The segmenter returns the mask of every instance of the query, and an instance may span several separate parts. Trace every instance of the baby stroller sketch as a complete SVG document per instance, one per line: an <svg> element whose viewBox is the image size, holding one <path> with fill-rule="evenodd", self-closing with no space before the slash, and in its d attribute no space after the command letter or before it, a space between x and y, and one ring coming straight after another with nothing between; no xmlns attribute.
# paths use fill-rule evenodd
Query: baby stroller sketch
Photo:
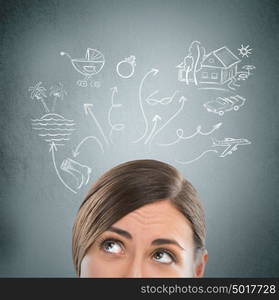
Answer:
<svg viewBox="0 0 279 300"><path fill-rule="evenodd" d="M99 82L93 82L92 77L97 74L101 71L105 63L105 59L103 54L99 51L95 49L87 48L85 59L84 58L76 59L72 59L72 58L68 53L64 52L60 52L60 55L63 56L65 55L70 58L72 64L76 71L77 71L83 75L84 75L84 79L83 80L79 80L78 79L77 84L82 87L87 87L89 82L91 86L99 87Z"/></svg>

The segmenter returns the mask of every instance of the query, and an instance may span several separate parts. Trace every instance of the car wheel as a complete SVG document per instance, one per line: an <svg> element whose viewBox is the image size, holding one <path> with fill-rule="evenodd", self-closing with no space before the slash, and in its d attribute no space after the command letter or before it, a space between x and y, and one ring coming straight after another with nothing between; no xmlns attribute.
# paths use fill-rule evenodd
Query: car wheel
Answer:
<svg viewBox="0 0 279 300"><path fill-rule="evenodd" d="M237 111L239 108L239 106L234 106L234 110Z"/></svg>

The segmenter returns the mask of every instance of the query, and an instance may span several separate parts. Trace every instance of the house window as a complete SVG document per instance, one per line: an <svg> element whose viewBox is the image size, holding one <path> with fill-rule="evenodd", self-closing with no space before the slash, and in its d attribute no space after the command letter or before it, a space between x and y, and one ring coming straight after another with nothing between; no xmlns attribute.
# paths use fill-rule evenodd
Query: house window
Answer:
<svg viewBox="0 0 279 300"><path fill-rule="evenodd" d="M202 72L202 78L208 78L208 72Z"/></svg>
<svg viewBox="0 0 279 300"><path fill-rule="evenodd" d="M211 79L217 79L218 78L218 74L216 73L211 73Z"/></svg>

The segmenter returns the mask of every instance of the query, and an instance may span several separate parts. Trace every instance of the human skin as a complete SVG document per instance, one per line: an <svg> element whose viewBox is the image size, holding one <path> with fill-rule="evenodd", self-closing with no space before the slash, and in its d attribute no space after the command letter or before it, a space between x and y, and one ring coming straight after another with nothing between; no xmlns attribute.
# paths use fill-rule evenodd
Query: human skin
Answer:
<svg viewBox="0 0 279 300"><path fill-rule="evenodd" d="M101 234L88 250L81 263L81 270L80 277L190 277L202 277L208 256L207 251L198 255L198 259L194 262L194 249L193 234L191 226L188 220L167 200L162 200L144 206L138 209L133 211L114 223L110 229Z"/></svg>

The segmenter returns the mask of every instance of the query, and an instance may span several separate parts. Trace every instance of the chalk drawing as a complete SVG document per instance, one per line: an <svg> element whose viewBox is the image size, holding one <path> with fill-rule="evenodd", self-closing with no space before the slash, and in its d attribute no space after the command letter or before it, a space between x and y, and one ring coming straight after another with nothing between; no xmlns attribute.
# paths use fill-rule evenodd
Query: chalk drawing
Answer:
<svg viewBox="0 0 279 300"><path fill-rule="evenodd" d="M88 136L83 139L82 140L75 148L72 152L73 156L73 157L77 157L80 153L80 149L83 144L87 141L90 140L90 139L96 141L99 146L102 152L103 153L104 153L104 149L102 144L100 140L97 137L93 136Z"/></svg>
<svg viewBox="0 0 279 300"><path fill-rule="evenodd" d="M68 173L74 177L76 179L77 183L77 189L79 189L83 186L88 184L92 170L91 168L76 161L70 158L67 158L63 160L61 164L60 169Z"/></svg>
<svg viewBox="0 0 279 300"><path fill-rule="evenodd" d="M133 141L133 143L137 143L143 139L146 135L148 131L149 126L148 123L145 112L143 107L142 90L144 82L150 75L154 76L158 74L159 70L153 68L145 74L140 83L139 90L139 96L138 94L139 99L139 103L141 111L143 116L145 127L144 132L137 140Z"/></svg>
<svg viewBox="0 0 279 300"><path fill-rule="evenodd" d="M94 113L92 107L93 109L93 104L85 103L84 106L85 115L90 115L93 119L99 131L102 136L102 137L107 145L109 145L109 142L106 136L105 135L103 130Z"/></svg>
<svg viewBox="0 0 279 300"><path fill-rule="evenodd" d="M111 144L113 144L112 135L114 130L115 131L121 131L125 129L125 124L121 123L116 124L112 124L111 117L112 110L118 108L122 107L122 104L117 103L119 104L114 103L114 98L116 93L117 95L118 91L118 90L116 86L112 88L111 87L112 92L111 99L111 106L108 112L108 122L111 128L110 130L109 137Z"/></svg>
<svg viewBox="0 0 279 300"><path fill-rule="evenodd" d="M169 120L168 120L158 129L155 132L149 139L149 144L151 144L154 138L174 119L181 113L184 107L185 103L187 100L187 98L183 96L181 96L180 100L179 98L179 103L181 103L180 107Z"/></svg>
<svg viewBox="0 0 279 300"><path fill-rule="evenodd" d="M205 151L197 157L191 160L187 161L182 161L175 159L176 162L184 165L185 164L190 164L194 162L199 160L201 158L206 154L210 152L213 152L218 153L218 151L216 150L207 150Z"/></svg>
<svg viewBox="0 0 279 300"><path fill-rule="evenodd" d="M246 58L250 57L248 56L252 54L252 48L248 48L250 47L249 45L245 46L242 43L240 48L238 48L239 54L242 58L244 57L248 57Z"/></svg>
<svg viewBox="0 0 279 300"><path fill-rule="evenodd" d="M163 119L158 115L156 114L152 120L153 124L152 130L151 131L149 135L145 141L144 144L150 143L149 142L151 139L154 133L157 128L157 123Z"/></svg>
<svg viewBox="0 0 279 300"><path fill-rule="evenodd" d="M185 56L182 62L176 67L180 70L178 70L178 80L183 82L184 81L188 86L190 83L194 83L197 87L198 84L197 73L201 70L203 61L205 56L205 49L201 44L199 41L193 41L189 47L187 56Z"/></svg>
<svg viewBox="0 0 279 300"><path fill-rule="evenodd" d="M62 83L59 82L57 85L51 86L50 90L50 94L49 95L54 97L52 108L52 112L56 111L55 110L56 103L58 99L63 100L65 95L67 95L67 93L64 88Z"/></svg>
<svg viewBox="0 0 279 300"><path fill-rule="evenodd" d="M240 145L248 145L252 143L249 140L241 138L241 139L230 138L226 138L223 140L218 140L214 138L212 138L213 145L211 146L215 147L219 147L218 146L222 147L226 147L226 149L221 153L219 157L227 157L225 156L230 155L239 148L236 148Z"/></svg>
<svg viewBox="0 0 279 300"><path fill-rule="evenodd" d="M219 97L212 101L207 102L202 105L206 108L207 112L212 112L221 116L225 114L224 113L232 110L237 111L245 104L246 99L239 95L234 95L236 96L224 97Z"/></svg>
<svg viewBox="0 0 279 300"><path fill-rule="evenodd" d="M132 55L128 57L119 62L118 63L116 67L117 74L121 77L126 79L131 77L134 75L136 63L136 57L133 55ZM130 70L127 72L128 71L123 71L125 70L127 66L128 66Z"/></svg>
<svg viewBox="0 0 279 300"><path fill-rule="evenodd" d="M77 81L77 85L81 87L87 87L89 82L90 82L90 86L92 87L96 86L96 83L94 84L92 77L100 72L104 66L105 62L105 58L103 54L98 50L90 48L87 48L85 58L74 59L67 53L62 51L60 54L62 56L67 56L70 60L75 70L84 76L84 80L79 80ZM99 86L99 82L97 86L98 88Z"/></svg>
<svg viewBox="0 0 279 300"><path fill-rule="evenodd" d="M198 135L201 135L206 136L212 134L213 132L221 127L222 123L217 123L219 124L214 125L210 131L204 132L201 131L201 125L198 125L195 131L192 135L186 136L184 136L184 132L183 129L180 128L176 130L176 134L178 138L173 142L169 143L157 143L157 145L167 147L165 146L170 146L174 145L178 143L182 140L188 140Z"/></svg>
<svg viewBox="0 0 279 300"><path fill-rule="evenodd" d="M63 179L60 174L56 164L55 155L55 151L56 153L58 149L57 148L57 144L54 143L56 142L51 142L49 152L51 153L52 157L53 166L54 166L56 173L59 179L65 187L69 190L74 193L78 193L68 185Z"/></svg>
<svg viewBox="0 0 279 300"><path fill-rule="evenodd" d="M186 55L180 64L175 67L178 69L178 81L183 82L187 85L193 85L202 90L217 90L224 91L235 90L240 87L240 83L250 76L250 71L254 69L254 65L250 70L249 64L247 72L247 65L240 68L241 59L230 50L228 46L223 46L206 54L205 49L199 41L193 41L190 46ZM242 57L248 57L252 49L249 49L249 45L245 47L242 44L239 50Z"/></svg>
<svg viewBox="0 0 279 300"><path fill-rule="evenodd" d="M33 86L29 87L28 91L32 93L31 94L30 96L33 101L35 99L41 102L43 106L46 113L50 112L49 111L49 109L45 102L44 98L47 98L46 92L47 90L45 87L41 86L42 82L41 81L39 82Z"/></svg>
<svg viewBox="0 0 279 300"><path fill-rule="evenodd" d="M145 100L149 105L154 106L158 104L167 105L171 104L174 98L178 92L177 89L171 96L158 99L154 98L155 95L160 91L156 90L150 94Z"/></svg>
<svg viewBox="0 0 279 300"><path fill-rule="evenodd" d="M247 71L247 75L248 77L252 74L251 71L257 68L253 65L245 65L241 68Z"/></svg>
<svg viewBox="0 0 279 300"><path fill-rule="evenodd" d="M76 125L74 121L66 118L59 114L53 113L48 113L38 119L31 119L32 129L37 131L39 136L43 138L43 140L50 144L53 142L60 142L69 141L72 134L76 129L75 126ZM60 143L59 145L61 146L65 145Z"/></svg>

